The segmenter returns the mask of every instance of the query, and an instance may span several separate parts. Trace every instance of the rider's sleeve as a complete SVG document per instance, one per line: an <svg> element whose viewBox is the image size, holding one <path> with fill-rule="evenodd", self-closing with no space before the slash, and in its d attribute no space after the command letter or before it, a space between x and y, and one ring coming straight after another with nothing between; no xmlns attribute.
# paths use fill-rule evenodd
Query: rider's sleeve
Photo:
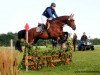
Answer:
<svg viewBox="0 0 100 75"><path fill-rule="evenodd" d="M55 11L54 13L54 15L57 19L58 16Z"/></svg>
<svg viewBox="0 0 100 75"><path fill-rule="evenodd" d="M50 8L48 8L47 11L51 18L54 18L52 12Z"/></svg>

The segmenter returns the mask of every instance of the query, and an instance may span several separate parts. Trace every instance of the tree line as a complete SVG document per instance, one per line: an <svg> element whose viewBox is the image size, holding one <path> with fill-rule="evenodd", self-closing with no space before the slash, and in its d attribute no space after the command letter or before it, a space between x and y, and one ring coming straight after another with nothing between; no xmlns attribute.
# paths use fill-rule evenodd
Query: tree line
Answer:
<svg viewBox="0 0 100 75"><path fill-rule="evenodd" d="M18 39L17 36L18 38L17 33L8 32L7 34L2 33L4 34L0 34L0 46L10 46L10 40L13 39L13 43L15 46L15 44ZM40 39L37 43L37 45L43 45L50 44L50 41L52 40L44 40ZM100 45L100 39L98 38L93 38L95 39L90 39L91 42L95 45ZM78 39L78 41L79 41L79 40Z"/></svg>
<svg viewBox="0 0 100 75"><path fill-rule="evenodd" d="M13 45L15 45L15 44L18 39L17 33L8 32L7 34L2 33L4 34L0 34L0 46L10 46L10 41L12 38L13 42ZM36 45L43 45L50 44L50 41L52 40L44 40L40 39L40 41L39 39Z"/></svg>
<svg viewBox="0 0 100 75"><path fill-rule="evenodd" d="M0 46L10 46L10 40L13 39L14 46L17 39L17 33L8 32L7 34L2 33L4 34L0 34Z"/></svg>

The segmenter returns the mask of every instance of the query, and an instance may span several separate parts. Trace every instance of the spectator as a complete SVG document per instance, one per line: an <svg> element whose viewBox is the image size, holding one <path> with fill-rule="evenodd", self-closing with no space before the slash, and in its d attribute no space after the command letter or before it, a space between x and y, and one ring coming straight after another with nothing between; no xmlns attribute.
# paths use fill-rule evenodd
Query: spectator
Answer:
<svg viewBox="0 0 100 75"><path fill-rule="evenodd" d="M73 41L74 52L76 50L77 38L77 37L76 33L74 33L72 41Z"/></svg>
<svg viewBox="0 0 100 75"><path fill-rule="evenodd" d="M86 33L84 32L81 38L81 41L87 44L87 38L88 40Z"/></svg>

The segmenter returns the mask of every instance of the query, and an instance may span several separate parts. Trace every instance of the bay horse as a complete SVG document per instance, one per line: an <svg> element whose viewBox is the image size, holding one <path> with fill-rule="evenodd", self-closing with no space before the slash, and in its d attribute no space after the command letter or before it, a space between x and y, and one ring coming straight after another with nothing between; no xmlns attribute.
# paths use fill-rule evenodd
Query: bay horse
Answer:
<svg viewBox="0 0 100 75"><path fill-rule="evenodd" d="M39 32L36 31L36 27L34 28L29 29L28 34L28 43L30 44L35 43L33 44L38 43L36 42L40 39L55 39L62 36L63 34L63 26L66 25L66 24L74 30L76 29L76 25L75 25L73 17L75 15L70 14L72 15L66 16L61 16L52 20L47 20L46 26L50 25L49 26L49 29L44 31L43 33ZM24 39L25 41L26 37L25 39L26 31L24 30L22 30L18 32L18 40ZM20 51L22 51L21 42L22 41L17 41L15 47L17 49Z"/></svg>

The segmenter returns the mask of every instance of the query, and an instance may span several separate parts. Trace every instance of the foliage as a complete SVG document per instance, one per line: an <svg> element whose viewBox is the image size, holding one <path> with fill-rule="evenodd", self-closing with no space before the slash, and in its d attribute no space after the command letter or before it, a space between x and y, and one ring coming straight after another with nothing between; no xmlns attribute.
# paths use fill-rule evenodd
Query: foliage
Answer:
<svg viewBox="0 0 100 75"><path fill-rule="evenodd" d="M14 46L15 44L18 39L17 36L18 38L17 33L8 32L7 34L0 34L0 46L10 46L10 40L13 39L13 40ZM45 40L39 39L36 45L41 46L42 46L52 43L50 41L52 40Z"/></svg>
<svg viewBox="0 0 100 75"><path fill-rule="evenodd" d="M48 45L46 44L51 44L50 40L51 42L51 39L47 40L39 39L36 44L36 45L41 46Z"/></svg>
<svg viewBox="0 0 100 75"><path fill-rule="evenodd" d="M51 60L48 60L47 58L44 60L45 59L40 57L48 56L46 57L50 56L51 57L53 55L60 55L59 59L63 60L64 64L66 60L66 58L72 59L71 58L72 54L71 50L73 49L70 47L70 43L68 41L67 45L68 43L68 49L67 47L66 51L62 50L63 49L56 47L58 48L52 49L54 50L47 48L46 50L42 51L41 52L41 48L37 46L33 47L33 46L26 43L24 43L25 47L24 57L20 66L21 69L25 69L25 59L27 55L29 56L33 56L34 57L34 61L33 59L31 60L28 61L31 62L29 61L33 62L35 61L35 63L36 63L44 61L47 61L47 62ZM32 70L30 65L29 68L31 70ZM70 41L70 40L69 39L69 41ZM71 48L71 49L70 50L70 48Z"/></svg>
<svg viewBox="0 0 100 75"><path fill-rule="evenodd" d="M0 34L0 44L4 46L10 46L10 40L13 39L13 41L14 45L17 39L17 33L8 32L7 34Z"/></svg>
<svg viewBox="0 0 100 75"><path fill-rule="evenodd" d="M61 65L57 67L53 68L47 67L42 68L40 71L27 71L29 72L23 71L21 69L20 75L99 75L100 73L100 53L99 49L100 51L100 46L97 46L95 50L93 51L83 51L85 52L81 51L77 51L73 52L73 59L71 64L67 65Z"/></svg>
<svg viewBox="0 0 100 75"><path fill-rule="evenodd" d="M100 39L98 38L93 38L95 39L90 39L91 42L95 45L100 45Z"/></svg>
<svg viewBox="0 0 100 75"><path fill-rule="evenodd" d="M7 34L0 34L0 46L9 46L10 45L10 41L12 38L15 46L15 42L16 42L18 38L16 37L18 37L17 34L17 33L8 32ZM36 45L41 46L48 45L46 44L51 44L51 39L47 40L44 40L40 39L37 43ZM95 39L90 39L93 44L95 45L99 45L100 43L100 39L98 38L93 38ZM78 44L79 39L77 42Z"/></svg>

